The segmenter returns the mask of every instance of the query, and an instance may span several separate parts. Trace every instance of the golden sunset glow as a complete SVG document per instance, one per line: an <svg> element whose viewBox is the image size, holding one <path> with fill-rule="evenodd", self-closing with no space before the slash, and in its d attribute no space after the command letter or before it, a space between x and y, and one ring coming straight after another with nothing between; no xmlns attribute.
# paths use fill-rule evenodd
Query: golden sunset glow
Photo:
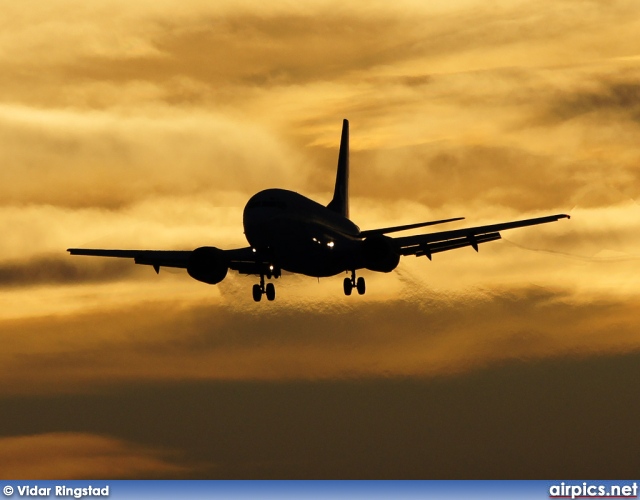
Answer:
<svg viewBox="0 0 640 500"><path fill-rule="evenodd" d="M508 478L578 476L621 477L638 466L638 404L625 399L638 390L640 349L640 5L635 1L558 0L341 2L119 1L31 0L4 4L0 35L0 396L0 474L6 478L140 477L273 478L316 477ZM426 258L405 257L391 274L366 273L367 295L344 297L340 276L320 279L285 274L278 282L277 301L254 304L250 290L256 279L232 272L216 287L197 282L181 271L154 270L128 262L68 256L66 248L191 249L206 245L225 249L245 246L241 213L250 195L272 186L293 190L326 205L332 197L342 118L351 123L351 217L361 230L464 215L452 229L567 212L572 219L502 233L503 240ZM593 391L609 396L610 426L603 449L580 447L586 434L599 434L602 414L582 422L583 435L568 424L568 416L531 415L562 400L563 389L571 393L575 409L585 409ZM564 462L546 457L560 435L574 447ZM492 467L485 465L488 435L502 443ZM387 432L376 455L362 444ZM515 465L509 456L529 453L528 468ZM439 433L461 439L456 447L435 438ZM33 457L54 453L65 458L54 463ZM480 420L460 417L469 403ZM468 394L485 394L490 411ZM585 377L566 376L564 365ZM303 421L319 434L310 439ZM552 387L546 399L536 387Z"/></svg>

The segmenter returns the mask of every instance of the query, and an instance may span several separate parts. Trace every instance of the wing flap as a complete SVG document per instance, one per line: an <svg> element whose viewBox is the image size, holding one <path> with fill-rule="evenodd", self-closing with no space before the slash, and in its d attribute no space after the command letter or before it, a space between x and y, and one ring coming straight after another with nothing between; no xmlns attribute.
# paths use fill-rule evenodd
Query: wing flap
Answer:
<svg viewBox="0 0 640 500"><path fill-rule="evenodd" d="M147 265L162 267L187 268L189 257L192 251L175 251L153 250L117 250L95 249L84 249L72 248L68 250L71 255L96 256L103 257L128 258L132 258L136 264Z"/></svg>
<svg viewBox="0 0 640 500"><path fill-rule="evenodd" d="M496 232L476 236L471 238L465 237L433 243L424 243L401 249L401 255L427 256L431 260L432 254L468 246L472 246L477 252L477 245L487 242L501 239L500 233Z"/></svg>

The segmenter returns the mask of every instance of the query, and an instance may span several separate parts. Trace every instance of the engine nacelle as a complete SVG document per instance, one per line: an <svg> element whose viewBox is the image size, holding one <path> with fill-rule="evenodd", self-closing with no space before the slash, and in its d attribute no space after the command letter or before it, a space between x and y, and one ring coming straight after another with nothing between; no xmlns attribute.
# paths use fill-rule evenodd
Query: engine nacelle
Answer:
<svg viewBox="0 0 640 500"><path fill-rule="evenodd" d="M199 281L209 284L216 284L220 282L225 278L228 271L228 261L223 250L215 247L201 247L196 249L191 253L188 264L187 269L188 274L193 278Z"/></svg>
<svg viewBox="0 0 640 500"><path fill-rule="evenodd" d="M370 270L380 272L390 272L396 268L400 260L400 256L394 248L391 238L383 235L374 235L366 238L363 242L363 251L364 267Z"/></svg>

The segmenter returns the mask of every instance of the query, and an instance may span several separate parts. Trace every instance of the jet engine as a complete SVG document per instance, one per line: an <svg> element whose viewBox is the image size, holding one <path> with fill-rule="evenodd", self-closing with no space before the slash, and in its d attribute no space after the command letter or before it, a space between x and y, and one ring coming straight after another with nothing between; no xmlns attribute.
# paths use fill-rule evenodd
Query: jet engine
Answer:
<svg viewBox="0 0 640 500"><path fill-rule="evenodd" d="M199 281L209 284L216 284L220 282L225 278L228 271L228 261L223 250L215 247L199 247L192 252L189 258L187 269L188 274L193 278Z"/></svg>
<svg viewBox="0 0 640 500"><path fill-rule="evenodd" d="M370 270L380 272L390 272L396 268L400 260L400 256L394 248L391 238L383 235L373 235L366 238L363 242L363 251L364 267Z"/></svg>

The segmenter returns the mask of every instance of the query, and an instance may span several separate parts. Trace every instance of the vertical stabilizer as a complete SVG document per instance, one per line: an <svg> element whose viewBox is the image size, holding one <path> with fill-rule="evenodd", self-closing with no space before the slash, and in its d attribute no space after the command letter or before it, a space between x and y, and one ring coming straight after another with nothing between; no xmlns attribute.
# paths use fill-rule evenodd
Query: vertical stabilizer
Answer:
<svg viewBox="0 0 640 500"><path fill-rule="evenodd" d="M347 119L343 119L343 125L339 153L337 173L333 199L328 205L327 208L348 218L349 216L349 197L348 193L349 175L349 123Z"/></svg>

